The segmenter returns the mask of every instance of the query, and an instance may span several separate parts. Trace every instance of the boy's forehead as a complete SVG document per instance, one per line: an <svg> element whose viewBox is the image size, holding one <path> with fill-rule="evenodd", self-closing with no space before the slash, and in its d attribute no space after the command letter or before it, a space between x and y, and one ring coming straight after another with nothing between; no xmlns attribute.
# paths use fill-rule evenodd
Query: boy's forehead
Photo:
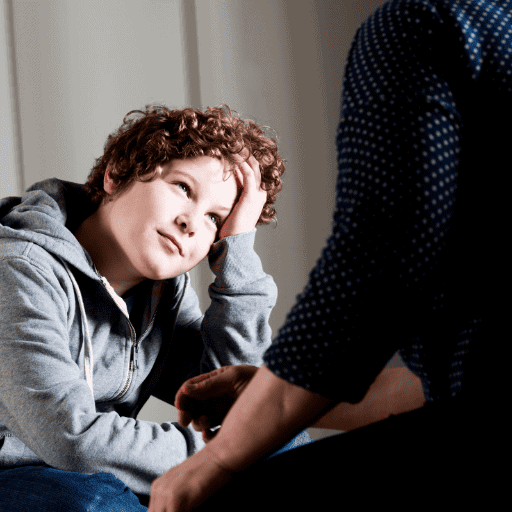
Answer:
<svg viewBox="0 0 512 512"><path fill-rule="evenodd" d="M161 166L161 173L162 177L171 174L181 173L190 174L192 177L198 175L205 179L217 177L220 173L223 180L228 179L236 168L236 164L228 159L222 157L220 158L208 156L202 156L198 157L192 157L180 159L174 159L166 164Z"/></svg>

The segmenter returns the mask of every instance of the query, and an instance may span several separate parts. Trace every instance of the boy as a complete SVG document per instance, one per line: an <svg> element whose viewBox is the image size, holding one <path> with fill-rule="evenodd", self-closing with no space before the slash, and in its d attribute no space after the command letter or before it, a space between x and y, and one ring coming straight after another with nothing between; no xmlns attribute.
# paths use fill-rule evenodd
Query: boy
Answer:
<svg viewBox="0 0 512 512"><path fill-rule="evenodd" d="M97 160L85 186L53 179L33 185L22 198L9 197L0 201L0 488L10 478L24 491L19 506L28 506L35 497L44 496L44 506L60 510L64 503L74 511L79 488L83 507L94 497L131 496L134 511L141 505L119 480L137 494L149 495L151 481L204 446L200 433L169 422L161 425L134 419L151 394L172 404L176 390L189 377L225 365L241 364L262 365L262 355L271 343L268 319L277 296L273 278L265 274L253 247L256 224L270 222L276 211L271 207L280 188L284 165L275 145L253 122L235 118L228 108L170 110L160 106L129 112L121 128L107 139L104 155ZM195 293L188 285L188 271L207 256L216 281L210 286L211 305L203 317ZM125 501L117 506L131 510Z"/></svg>

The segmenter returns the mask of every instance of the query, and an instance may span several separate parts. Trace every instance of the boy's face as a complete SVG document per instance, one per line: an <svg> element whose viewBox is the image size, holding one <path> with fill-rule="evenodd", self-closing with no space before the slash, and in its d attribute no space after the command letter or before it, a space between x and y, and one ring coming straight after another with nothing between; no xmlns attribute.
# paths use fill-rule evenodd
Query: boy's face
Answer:
<svg viewBox="0 0 512 512"><path fill-rule="evenodd" d="M136 181L106 205L110 229L120 257L120 263L131 279L140 280L146 279L159 280L176 276L190 270L206 257L221 225L227 217L234 205L238 189L236 178L233 173L225 173L225 162L211 157L197 157L181 160L174 160L165 166L157 168L157 177L149 182ZM110 194L113 190L108 174L105 179L105 190Z"/></svg>

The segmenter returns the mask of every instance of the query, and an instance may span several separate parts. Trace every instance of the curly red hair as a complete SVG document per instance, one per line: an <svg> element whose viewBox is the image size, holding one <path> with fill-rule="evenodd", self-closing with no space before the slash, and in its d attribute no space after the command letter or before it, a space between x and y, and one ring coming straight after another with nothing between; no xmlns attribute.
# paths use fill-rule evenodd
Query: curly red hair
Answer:
<svg viewBox="0 0 512 512"><path fill-rule="evenodd" d="M103 157L98 158L88 178L87 184L91 198L96 203L101 203L107 195L104 189L104 176L107 169L115 185L116 194L127 188L134 180L151 181L157 176L157 167L166 164L172 160L203 156L208 156L233 162L233 156L247 148L260 164L262 186L267 192L267 200L257 223L267 224L275 217L275 210L272 206L276 196L282 188L281 177L285 169L284 163L278 152L274 138L266 134L262 128L250 120L244 120L234 115L226 105L214 108L209 108L204 111L197 109L170 110L163 105L146 105L145 111L137 110L131 111L125 116L122 126L109 136L105 144Z"/></svg>

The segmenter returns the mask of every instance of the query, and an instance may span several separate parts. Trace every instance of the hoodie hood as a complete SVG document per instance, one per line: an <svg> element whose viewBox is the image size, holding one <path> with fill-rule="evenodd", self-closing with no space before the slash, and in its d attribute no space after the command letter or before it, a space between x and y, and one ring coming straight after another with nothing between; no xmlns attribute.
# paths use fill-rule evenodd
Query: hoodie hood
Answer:
<svg viewBox="0 0 512 512"><path fill-rule="evenodd" d="M86 186L54 179L50 179L36 184L29 188L21 198L11 197L0 201L0 238L10 238L33 243L43 248L62 262L72 282L80 309L83 337L85 378L93 394L93 361L92 342L81 291L68 265L72 265L93 279L103 279L96 273L93 261L72 233L97 207L88 198ZM123 303L125 313L128 318L127 306Z"/></svg>
<svg viewBox="0 0 512 512"><path fill-rule="evenodd" d="M88 197L86 186L60 180L53 178L34 184L20 197L10 197L0 200L0 238L8 238L22 240L39 245L49 253L75 267L90 277L97 279L92 260L75 237L73 233L83 221L94 212L97 207Z"/></svg>

